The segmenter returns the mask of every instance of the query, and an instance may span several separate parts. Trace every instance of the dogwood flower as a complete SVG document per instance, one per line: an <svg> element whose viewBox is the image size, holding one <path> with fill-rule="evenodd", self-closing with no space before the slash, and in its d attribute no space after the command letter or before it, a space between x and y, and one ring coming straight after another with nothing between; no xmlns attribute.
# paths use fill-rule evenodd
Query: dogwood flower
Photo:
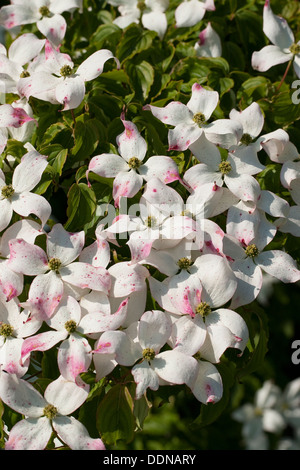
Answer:
<svg viewBox="0 0 300 470"><path fill-rule="evenodd" d="M238 306L247 304L251 302L257 297L262 285L262 270L285 283L290 283L297 282L300 278L300 272L294 259L288 254L281 250L263 250L274 237L276 233L276 227L272 224L256 210L246 213L247 205L243 212L241 207L234 211L236 215L236 220L231 214L227 224L227 234L223 240L223 246L224 252L231 260L231 267L235 274L237 281L237 289L233 296L231 303L231 308L237 308ZM243 217L245 223L240 225ZM237 221L240 216L240 222Z"/></svg>
<svg viewBox="0 0 300 470"><path fill-rule="evenodd" d="M84 245L84 232L72 233L67 232L60 224L55 224L52 229L47 235L47 254L43 249L36 245L32 245L21 239L14 239L10 241L10 257L8 263L9 267L15 271L31 276L35 276L31 284L28 295L28 299L24 304L30 309L32 313L37 315L44 319L50 318L54 311L61 301L63 294L67 294L68 284L80 288L81 290L88 289L100 290L107 293L110 287L110 276L106 269L102 267L96 267L86 263L75 261L81 252Z"/></svg>
<svg viewBox="0 0 300 470"><path fill-rule="evenodd" d="M142 197L138 206L140 215L138 216L123 214L117 216L110 226L106 227L109 233L119 233L123 235L129 233L129 239L127 243L130 249L131 255L131 263L136 263L146 258L150 254L152 247L160 248L173 246L179 243L182 238L193 238L196 234L197 224L191 217L183 215L178 215L170 216L164 213L164 206L162 209L157 205L151 205ZM155 183L153 187L157 187Z"/></svg>
<svg viewBox="0 0 300 470"><path fill-rule="evenodd" d="M193 317L195 316L196 303L203 302L209 304L210 308L218 308L226 304L232 298L237 286L237 280L227 260L222 256L208 253L197 257L193 263L185 263L185 270L182 263L182 269L179 274L170 277L161 282L152 277L149 278L149 284L152 295L161 307L167 311L176 314L187 314ZM193 301L195 305L191 306L191 300L190 295L193 295Z"/></svg>
<svg viewBox="0 0 300 470"><path fill-rule="evenodd" d="M183 179L194 191L203 184L212 183L220 187L225 183L228 189L238 198L244 200L256 201L260 194L261 190L259 183L253 176L261 171L263 167L257 160L249 158L250 154L238 154L236 157L235 152L228 151L227 160L222 160L220 152L216 146L208 140L204 134L190 146L192 153L201 163L194 165L185 172Z"/></svg>
<svg viewBox="0 0 300 470"><path fill-rule="evenodd" d="M219 100L219 94L215 91L207 90L197 83L194 83L192 87L192 96L186 105L180 102L173 101L164 107L159 107L148 104L144 106L143 110L150 110L154 116L164 123L170 125L175 126L174 129L170 129L168 134L169 150L186 150L204 133L209 140L221 146L227 147L237 143L242 132L240 124L228 119L219 119L210 123L207 123L216 107Z"/></svg>
<svg viewBox="0 0 300 470"><path fill-rule="evenodd" d="M17 84L19 80L25 73L26 76L26 69L24 66L37 56L45 45L45 39L40 39L35 35L31 33L26 33L21 35L13 41L8 50L4 49L4 51L0 53L1 66L0 71L0 77L2 82L5 86L5 93L17 93Z"/></svg>
<svg viewBox="0 0 300 470"><path fill-rule="evenodd" d="M191 349L193 355L200 352L201 358L213 363L219 362L221 356L227 348L237 348L242 352L245 348L249 335L247 326L243 319L234 311L224 308L212 309L227 302L225 296L222 300L216 292L208 292L210 282L206 282L204 289L196 271L192 271L193 265L188 272L182 271L163 284L151 278L150 286L152 294L158 303L167 311L177 316L173 326L173 331L170 344L176 350L182 350L186 353ZM203 257L215 257L215 255L203 255ZM185 345L189 337L189 346ZM226 293L226 288L223 288L222 293ZM220 277L217 284L220 286ZM223 258L218 257L221 261Z"/></svg>
<svg viewBox="0 0 300 470"><path fill-rule="evenodd" d="M8 301L22 293L24 286L24 278L23 274L15 272L9 268L8 264L9 254L10 256L9 244L10 240L16 238L21 238L25 240L29 243L34 243L37 236L38 236L44 233L43 229L41 228L39 224L31 220L24 219L16 222L5 230L0 240L0 255L2 259L0 261L0 299L5 302Z"/></svg>
<svg viewBox="0 0 300 470"><path fill-rule="evenodd" d="M58 52L49 42L45 52L46 56L44 60L48 60L46 70L39 70L26 77L20 79L18 85L18 93L28 99L31 95L42 100L49 101L54 104L64 104L63 111L77 108L81 103L85 95L85 82L90 81L98 77L103 71L104 65L107 60L113 58L119 67L119 61L113 56L112 52L106 49L96 51L79 65L76 71L74 70L74 64L69 56Z"/></svg>
<svg viewBox="0 0 300 470"><path fill-rule="evenodd" d="M286 423L278 408L281 392L280 388L268 380L263 385L256 393L254 399L254 403L246 403L232 413L232 418L242 423L242 434L245 441L246 447L249 450L268 450L268 441L265 432L278 433L285 429Z"/></svg>
<svg viewBox="0 0 300 470"><path fill-rule="evenodd" d="M123 321L122 327L127 327L139 319L145 310L148 288L146 281L150 274L146 267L137 263L133 264L129 261L121 261L111 265L108 269L111 281L111 287L109 293L110 312L116 312L123 301L128 301L126 317ZM108 313L108 309L104 310Z"/></svg>
<svg viewBox="0 0 300 470"><path fill-rule="evenodd" d="M13 374L1 373L0 396L4 403L5 403L14 410L26 416L26 418L17 422L10 431L8 440L5 445L6 450L43 450L46 446L54 429L57 434L58 438L73 450L105 450L104 444L100 438L92 439L83 425L72 416L68 416L83 404L87 397L88 393L88 388L76 385L74 382L65 380L61 375L48 385L44 393L44 397L29 383Z"/></svg>
<svg viewBox="0 0 300 470"><path fill-rule="evenodd" d="M21 311L18 305L18 299L14 298L4 304L0 301L0 361L1 369L10 374L15 374L19 377L23 377L27 371L29 366L29 360L25 361L21 364L21 350L25 337L30 337L41 327L42 321L37 319L29 318L29 312Z"/></svg>
<svg viewBox="0 0 300 470"><path fill-rule="evenodd" d="M147 29L157 32L158 36L162 39L167 29L167 20L165 12L169 5L169 0L145 0L145 2L139 2L136 0L109 0L108 3L114 6L117 6L120 16L114 19L113 23L123 29L130 25L132 23L139 23L141 20L142 25Z"/></svg>
<svg viewBox="0 0 300 470"><path fill-rule="evenodd" d="M189 27L193 26L199 22L204 16L207 10L210 11L214 11L215 9L214 0L206 0L202 1L196 0L185 0L176 8L175 13L176 27L180 28L183 27Z"/></svg>
<svg viewBox="0 0 300 470"><path fill-rule="evenodd" d="M207 27L200 32L199 38L194 47L194 48L198 57L221 57L222 53L222 46L220 37L216 31L212 27L210 22L208 22Z"/></svg>
<svg viewBox="0 0 300 470"><path fill-rule="evenodd" d="M291 61L293 61L293 66L296 74L300 78L300 40L296 44L294 35L287 22L284 18L274 15L270 5L270 0L266 0L263 11L263 31L272 44L264 47L259 51L255 51L252 56L252 67L256 70L263 72L268 70L272 67L276 65Z"/></svg>
<svg viewBox="0 0 300 470"><path fill-rule="evenodd" d="M13 212L26 217L30 214L36 215L44 226L52 212L52 208L46 199L42 196L31 192L34 187L38 184L47 165L47 156L41 155L36 150L32 150L23 156L21 162L14 170L11 184L6 184L4 173L0 169L0 186L1 190L0 201L1 218L0 225L0 230L5 229L9 224L11 220Z"/></svg>
<svg viewBox="0 0 300 470"><path fill-rule="evenodd" d="M133 197L141 188L144 180L148 180L154 177L158 177L166 183L170 183L180 179L178 168L175 162L169 156L153 156L144 161L147 150L147 144L134 123L125 120L121 117L122 122L125 128L124 132L117 137L118 150L120 155L109 153L98 155L92 158L89 164L87 175L91 171L101 176L109 178L114 178L113 185L113 196L116 207L119 207L120 197Z"/></svg>
<svg viewBox="0 0 300 470"><path fill-rule="evenodd" d="M265 167L260 163L257 157L257 153L261 150L261 142L265 140L265 136L259 137L264 124L264 116L258 103L254 102L243 110L239 111L233 108L229 114L229 118L240 123L243 129L243 133L237 146L232 146L229 150L237 157L242 159L253 166L262 171Z"/></svg>
<svg viewBox="0 0 300 470"><path fill-rule="evenodd" d="M56 47L60 45L65 35L67 24L65 18L60 14L65 11L72 11L82 6L82 0L68 0L62 3L56 0L32 0L29 5L25 0L19 0L16 2L14 1L12 5L7 5L0 8L0 23L4 28L9 30L17 26L35 23L40 32L52 42Z"/></svg>
<svg viewBox="0 0 300 470"><path fill-rule="evenodd" d="M18 128L29 122L35 120L31 116L27 114L23 107L15 107L10 104L2 104L0 107L0 152L2 153L6 146L8 138L8 128Z"/></svg>
<svg viewBox="0 0 300 470"><path fill-rule="evenodd" d="M47 324L52 329L29 337L24 340L21 351L21 361L24 362L28 359L32 351L47 351L60 342L57 359L59 369L62 376L67 380L76 381L78 374L87 371L92 359L90 352L91 348L86 338L77 333L81 318L81 310L78 302L72 296L66 296L60 303L51 319L47 319Z"/></svg>

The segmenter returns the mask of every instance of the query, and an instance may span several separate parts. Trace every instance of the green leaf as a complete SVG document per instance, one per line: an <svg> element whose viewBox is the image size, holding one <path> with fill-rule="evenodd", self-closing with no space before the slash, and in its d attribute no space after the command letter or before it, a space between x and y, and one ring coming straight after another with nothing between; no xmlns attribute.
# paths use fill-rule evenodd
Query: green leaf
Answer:
<svg viewBox="0 0 300 470"><path fill-rule="evenodd" d="M138 63L135 63L132 61L126 63L125 69L130 79L132 86L133 90L135 91L135 95L136 99L140 100L144 100L148 97L151 87L154 81L154 69L149 62L144 60Z"/></svg>
<svg viewBox="0 0 300 470"><path fill-rule="evenodd" d="M15 157L20 160L24 154L25 154L29 151L24 147L23 143L14 139L8 139L6 146L5 152L7 155L11 155L14 157Z"/></svg>
<svg viewBox="0 0 300 470"><path fill-rule="evenodd" d="M263 76L255 76L257 77L250 78L243 83L241 88L241 92L246 94L248 96L246 97L251 97L254 93L255 91L259 96L260 97L265 97L267 93L268 88L270 84L271 83L269 79ZM240 93L238 93L237 97L239 98L240 97Z"/></svg>
<svg viewBox="0 0 300 470"><path fill-rule="evenodd" d="M122 37L119 43L116 54L121 63L126 60L131 59L137 54L150 48L152 44L153 39L156 37L157 33L153 31L149 31L136 24L132 24L125 29Z"/></svg>
<svg viewBox="0 0 300 470"><path fill-rule="evenodd" d="M112 23L106 23L108 24L103 24L99 26L95 33L94 33L90 39L90 43L95 45L99 49L112 46L118 43L122 34L122 30L116 25Z"/></svg>
<svg viewBox="0 0 300 470"><path fill-rule="evenodd" d="M106 132L105 128L101 122L97 119L88 119L85 115L81 115L76 121L75 130L74 128L75 143L74 147L70 150L70 167L74 162L87 159L96 149L100 140L106 140Z"/></svg>
<svg viewBox="0 0 300 470"><path fill-rule="evenodd" d="M68 200L67 215L68 219L65 225L65 229L69 231L77 231L82 230L84 225L92 219L97 207L95 195L93 189L84 183L74 183L71 187L68 193Z"/></svg>
<svg viewBox="0 0 300 470"><path fill-rule="evenodd" d="M144 421L149 414L152 405L149 401L145 395L143 395L139 400L135 400L133 412L136 419L136 422L138 429L142 430L143 428Z"/></svg>
<svg viewBox="0 0 300 470"><path fill-rule="evenodd" d="M200 65L208 67L210 69L220 69L225 75L229 73L230 68L229 64L225 58L221 57L202 57L200 58L199 59L199 63Z"/></svg>
<svg viewBox="0 0 300 470"><path fill-rule="evenodd" d="M68 153L68 149L64 149L60 151L51 163L51 165L54 171L60 176L61 176L63 168L67 158Z"/></svg>
<svg viewBox="0 0 300 470"><path fill-rule="evenodd" d="M115 445L120 439L128 443L133 439L135 427L135 418L133 412L133 400L126 386L118 383L111 388L100 403L97 410L96 425L99 433L104 441L108 445Z"/></svg>

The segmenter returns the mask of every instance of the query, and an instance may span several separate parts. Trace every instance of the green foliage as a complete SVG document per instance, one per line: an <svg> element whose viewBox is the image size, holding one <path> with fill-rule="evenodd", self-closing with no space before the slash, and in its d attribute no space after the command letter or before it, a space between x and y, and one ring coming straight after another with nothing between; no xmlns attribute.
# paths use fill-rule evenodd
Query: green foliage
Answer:
<svg viewBox="0 0 300 470"><path fill-rule="evenodd" d="M164 106L172 101L188 102L194 82L219 92L220 102L212 117L227 118L231 108L243 110L253 102L258 102L265 116L264 132L283 127L294 139L295 144L300 145L299 123L300 106L291 103L292 83L295 77L292 67L282 83L286 66L280 65L263 74L254 71L251 66L251 54L268 43L262 29L262 11L265 0L216 0L216 12L207 11L202 21L192 28L174 28L174 12L179 1L170 1L168 16L170 26L162 41L155 32L144 29L141 24L132 24L123 30L113 24L114 11L105 1L84 1L83 13L75 12L69 19L68 31L61 50L74 58L75 66L95 51L104 48L110 49L120 62L120 69L112 60L105 64L104 72L92 83L87 83L85 100L77 110L63 112L56 106L34 99L30 100L36 117L42 116L34 131L32 142L40 153L48 156L48 166L34 192L47 196L54 208L54 214L64 225L65 229L72 232L84 230L86 234L93 234L100 216L97 210L101 203L108 203L111 199L112 181L91 173L87 182L86 171L92 157L104 152L118 152L116 138L124 129L120 117L122 112L135 123L148 142L148 155L170 155L177 163L182 177L191 162L190 152L167 153L167 128L149 112L142 109L145 104ZM243 356L239 358L234 351L228 351L217 366L224 383L224 397L216 404L200 405L185 387L161 387L158 392L149 391L139 401L135 400L133 379L110 381L112 375L97 382L91 370L80 377L91 386L88 398L78 414L78 418L87 428L93 437L101 436L108 449L209 449L222 448L224 435L220 430L226 429L229 449L235 447L239 428L230 419L231 411L248 397L247 382L255 391L266 376L283 382L290 377L286 363L290 364L288 346L299 325L299 319L295 318L299 304L299 293L295 290L291 301L281 286L274 290L268 305L262 307L258 301L239 311L249 326L250 339ZM223 56L215 58L197 57L194 47L200 33L209 21L222 39ZM281 165L270 161L262 150L262 161L266 167L257 177L261 187L282 195L280 180ZM44 389L47 381L59 377L56 357L57 351L53 349L43 353L38 385ZM274 11L286 17L297 34L300 15L298 1L290 0L286 2L274 1ZM23 143L9 138L5 151L1 156L1 167L7 163L7 157L11 155L18 163L26 152ZM20 414L4 409L0 402L0 448L4 441L3 421L10 427L21 418ZM286 251L299 260L299 241L291 241L289 236L278 234L274 241L284 245ZM285 338L285 363L276 349L270 338L279 338L283 330ZM120 246L119 259L128 260L128 247ZM29 26L24 30L37 33L35 26ZM97 9L97 15L88 11L89 5ZM186 189L181 187L184 196L189 195ZM157 273L151 268L154 278Z"/></svg>

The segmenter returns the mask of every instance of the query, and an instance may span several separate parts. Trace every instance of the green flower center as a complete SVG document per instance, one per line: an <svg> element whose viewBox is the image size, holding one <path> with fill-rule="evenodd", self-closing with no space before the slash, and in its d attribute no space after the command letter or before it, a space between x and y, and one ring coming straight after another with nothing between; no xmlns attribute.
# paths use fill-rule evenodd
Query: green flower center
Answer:
<svg viewBox="0 0 300 470"><path fill-rule="evenodd" d="M259 251L256 245L255 244L251 244L250 246L249 244L245 250L245 252L247 257L253 258L259 254Z"/></svg>
<svg viewBox="0 0 300 470"><path fill-rule="evenodd" d="M49 17L50 15L50 11L48 7L46 6L42 6L41 8L40 6L39 12L42 17Z"/></svg>
<svg viewBox="0 0 300 470"><path fill-rule="evenodd" d="M205 302L201 302L196 308L196 314L200 314L203 318L210 314L211 312L211 308L209 304Z"/></svg>
<svg viewBox="0 0 300 470"><path fill-rule="evenodd" d="M186 270L190 269L189 268L192 264L192 260L186 257L182 257L184 258L180 258L177 262L177 266L178 265L180 269Z"/></svg>
<svg viewBox="0 0 300 470"><path fill-rule="evenodd" d="M2 325L0 327L0 335L5 337L9 337L12 336L13 332L13 328L12 326L8 324L2 323Z"/></svg>
<svg viewBox="0 0 300 470"><path fill-rule="evenodd" d="M193 117L193 121L200 127L205 124L206 120L205 116L204 114L199 112L200 113L196 113Z"/></svg>
<svg viewBox="0 0 300 470"><path fill-rule="evenodd" d="M128 162L129 167L132 169L134 169L139 168L142 162L136 157L131 157Z"/></svg>
<svg viewBox="0 0 300 470"><path fill-rule="evenodd" d="M292 44L289 50L290 50L291 53L295 55L300 53L300 44Z"/></svg>
<svg viewBox="0 0 300 470"><path fill-rule="evenodd" d="M231 165L228 161L224 161L219 164L219 170L223 175L227 175L232 169Z"/></svg>
<svg viewBox="0 0 300 470"><path fill-rule="evenodd" d="M62 264L59 258L51 258L48 263L48 265L49 269L54 271L59 272L61 265Z"/></svg>
<svg viewBox="0 0 300 470"><path fill-rule="evenodd" d="M145 221L145 225L150 228L152 228L156 225L157 221L155 217L153 216L148 216Z"/></svg>
<svg viewBox="0 0 300 470"><path fill-rule="evenodd" d="M77 325L75 321L73 320L68 320L65 324L64 326L66 330L70 333L74 333L76 331Z"/></svg>
<svg viewBox="0 0 300 470"><path fill-rule="evenodd" d="M201 354L199 351L195 354L194 355L193 357L197 360L201 360Z"/></svg>
<svg viewBox="0 0 300 470"><path fill-rule="evenodd" d="M57 408L53 405L50 404L46 406L43 411L43 415L49 419L54 419L57 414Z"/></svg>
<svg viewBox="0 0 300 470"><path fill-rule="evenodd" d="M142 12L146 7L145 2L141 0L141 2L140 0L137 4L137 8L139 8Z"/></svg>
<svg viewBox="0 0 300 470"><path fill-rule="evenodd" d="M14 194L15 191L14 190L11 184L5 186L3 186L1 190L1 195L2 193L3 198L7 199L11 198Z"/></svg>
<svg viewBox="0 0 300 470"><path fill-rule="evenodd" d="M189 217L193 219L194 217L193 213L190 211L186 209L181 212L181 216L184 216Z"/></svg>
<svg viewBox="0 0 300 470"><path fill-rule="evenodd" d="M20 78L25 78L30 76L30 73L26 70L22 71L22 73L20 74Z"/></svg>
<svg viewBox="0 0 300 470"><path fill-rule="evenodd" d="M147 348L145 349L144 349L142 354L143 358L144 359L148 361L150 361L154 359L155 355L155 351L151 348Z"/></svg>
<svg viewBox="0 0 300 470"><path fill-rule="evenodd" d="M240 140L240 142L244 145L248 146L249 145L252 143L252 138L249 134L245 133L246 134L243 134Z"/></svg>
<svg viewBox="0 0 300 470"><path fill-rule="evenodd" d="M262 410L259 408L255 408L254 411L254 415L258 417L262 416L263 414Z"/></svg>
<svg viewBox="0 0 300 470"><path fill-rule="evenodd" d="M72 69L69 65L65 65L63 66L62 66L60 70L60 74L62 77L66 77L71 76L73 72L72 73Z"/></svg>

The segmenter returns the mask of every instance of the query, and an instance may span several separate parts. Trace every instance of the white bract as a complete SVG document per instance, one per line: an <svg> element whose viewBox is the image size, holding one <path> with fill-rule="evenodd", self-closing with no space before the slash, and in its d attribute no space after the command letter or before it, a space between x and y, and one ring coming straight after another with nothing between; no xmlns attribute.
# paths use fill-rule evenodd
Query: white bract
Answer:
<svg viewBox="0 0 300 470"><path fill-rule="evenodd" d="M204 16L207 10L210 11L214 11L215 9L214 0L207 0L203 1L195 0L183 0L180 4L175 11L175 15L176 25L178 28L185 27L189 27L193 26L199 22Z"/></svg>
<svg viewBox="0 0 300 470"><path fill-rule="evenodd" d="M136 195L141 188L145 179L147 181L157 176L167 184L180 179L179 172L176 164L169 156L153 156L144 161L147 150L147 144L134 123L121 119L125 128L124 132L117 137L117 142L119 154L107 153L95 156L90 161L87 173L91 172L107 178L114 178L113 185L113 196L116 207L119 207L121 197L125 197L130 198Z"/></svg>
<svg viewBox="0 0 300 470"><path fill-rule="evenodd" d="M68 416L83 404L87 397L88 393L88 387L80 387L74 382L65 380L62 376L51 382L45 390L44 397L29 383L13 374L2 373L0 384L0 396L4 403L16 411L26 416L26 419L20 421L11 429L8 441L4 447L8 450L43 450L46 446L52 434L52 426L59 438L69 446L72 450L104 450L105 448L101 439L91 439L86 429L81 423L74 418Z"/></svg>
<svg viewBox="0 0 300 470"><path fill-rule="evenodd" d="M300 78L300 40L296 44L294 35L286 20L285 19L274 14L270 6L270 0L266 0L263 12L263 30L266 36L268 37L272 44L264 47L259 51L255 51L252 56L252 67L256 70L263 72L268 70L272 67L276 65L291 61L293 61L293 66L296 74Z"/></svg>
<svg viewBox="0 0 300 470"><path fill-rule="evenodd" d="M61 53L48 43L45 53L45 63L39 64L39 68L30 75L19 80L18 85L18 91L19 95L28 99L32 96L45 101L48 101L53 104L63 104L63 111L77 108L83 100L85 95L85 83L98 77L102 73L106 61L112 58L115 59L118 65L118 60L113 56L112 52L106 49L96 51L79 65L74 71L74 64L69 56Z"/></svg>
<svg viewBox="0 0 300 470"><path fill-rule="evenodd" d="M63 295L67 293L68 285L74 286L83 291L88 288L102 291L108 293L110 286L110 277L108 271L104 268L100 266L97 267L84 262L74 261L79 257L84 245L84 232L72 233L67 232L61 224L55 224L52 229L47 235L47 254L43 249L36 245L31 244L22 239L14 239L10 241L10 255L8 263L9 267L16 272L35 277L30 286L27 302L24 304L30 309L32 313L43 319L50 318L59 304Z"/></svg>
<svg viewBox="0 0 300 470"><path fill-rule="evenodd" d="M196 51L197 56L204 57L222 57L222 46L220 37L216 31L212 27L210 22L208 22L207 27L200 32L199 38L194 47Z"/></svg>
<svg viewBox="0 0 300 470"><path fill-rule="evenodd" d="M45 169L48 164L46 156L39 154L37 151L33 150L23 156L20 164L15 168L11 184L6 184L5 176L0 169L0 186L1 190L0 201L1 219L0 226L0 230L6 229L10 222L14 211L22 216L28 216L34 213L40 220L43 227L50 216L52 210L50 204L44 197L34 193L32 191L39 182Z"/></svg>
<svg viewBox="0 0 300 470"><path fill-rule="evenodd" d="M67 26L66 20L61 13L74 10L82 7L82 0L69 0L62 2L58 0L31 0L29 3L25 0L12 1L12 4L1 7L0 12L0 24L5 28L10 30L22 25L36 23L37 27L41 33L51 41L56 47L60 45L65 35Z"/></svg>
<svg viewBox="0 0 300 470"><path fill-rule="evenodd" d="M175 126L174 129L170 129L168 134L169 146L169 150L185 150L191 146L204 133L208 140L226 148L237 143L242 135L242 129L240 124L228 119L219 119L210 123L207 122L211 117L219 101L219 96L218 92L205 89L199 83L194 83L192 87L192 96L186 105L180 102L174 101L162 108L151 105L144 106L144 110L150 110L154 116L164 123L170 125Z"/></svg>
<svg viewBox="0 0 300 470"><path fill-rule="evenodd" d="M113 22L122 29L133 23L139 23L139 20L146 29L157 32L158 36L162 39L167 29L168 24L165 12L169 5L169 0L145 0L145 2L140 2L137 0L109 0L108 3L114 6L117 6L120 14Z"/></svg>

